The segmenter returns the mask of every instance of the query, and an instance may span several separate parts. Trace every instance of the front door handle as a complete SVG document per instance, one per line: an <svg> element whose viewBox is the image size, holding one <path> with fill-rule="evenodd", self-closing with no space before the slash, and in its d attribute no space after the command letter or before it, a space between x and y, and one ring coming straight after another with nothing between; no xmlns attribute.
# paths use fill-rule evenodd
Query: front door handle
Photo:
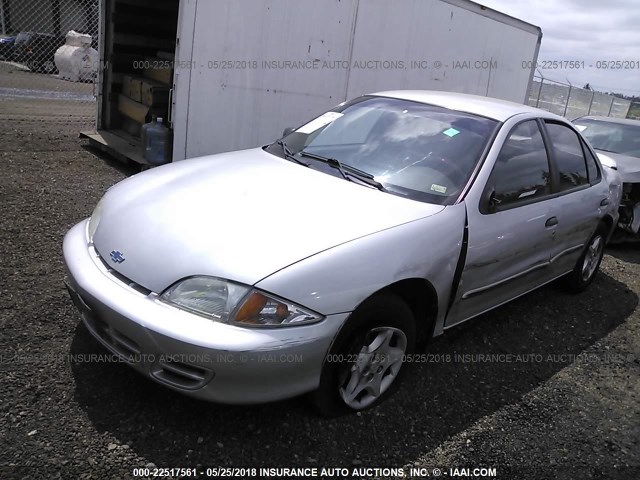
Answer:
<svg viewBox="0 0 640 480"><path fill-rule="evenodd" d="M550 227L556 226L558 224L558 220L557 217L553 216L546 220L545 227L549 228Z"/></svg>
<svg viewBox="0 0 640 480"><path fill-rule="evenodd" d="M609 204L609 200L608 198L604 198L600 203L600 207L601 206L603 207L608 205Z"/></svg>

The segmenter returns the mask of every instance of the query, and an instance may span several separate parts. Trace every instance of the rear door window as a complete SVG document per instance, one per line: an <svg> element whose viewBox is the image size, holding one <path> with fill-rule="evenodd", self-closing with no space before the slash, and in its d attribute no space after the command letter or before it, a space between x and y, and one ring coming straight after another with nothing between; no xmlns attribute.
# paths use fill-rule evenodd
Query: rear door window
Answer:
<svg viewBox="0 0 640 480"><path fill-rule="evenodd" d="M588 179L591 184L597 183L601 178L599 169L596 158L588 147L582 142L582 146L585 153L588 173Z"/></svg>

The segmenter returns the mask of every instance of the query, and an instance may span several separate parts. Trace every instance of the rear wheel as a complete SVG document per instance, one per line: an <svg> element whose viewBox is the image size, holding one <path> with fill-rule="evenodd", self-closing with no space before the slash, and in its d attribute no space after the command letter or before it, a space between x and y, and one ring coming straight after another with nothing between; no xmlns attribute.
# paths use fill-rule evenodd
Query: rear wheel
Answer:
<svg viewBox="0 0 640 480"><path fill-rule="evenodd" d="M598 229L588 242L587 247L575 265L574 270L565 277L564 284L569 291L576 293L581 292L589 286L595 277L603 257L606 239L606 231L603 227L599 227Z"/></svg>
<svg viewBox="0 0 640 480"><path fill-rule="evenodd" d="M404 371L403 366L405 355L412 352L415 344L415 322L410 308L399 296L384 292L365 301L351 316L339 334L324 364L319 389L312 394L312 399L319 411L326 416L335 416L372 407L378 404L396 388Z"/></svg>

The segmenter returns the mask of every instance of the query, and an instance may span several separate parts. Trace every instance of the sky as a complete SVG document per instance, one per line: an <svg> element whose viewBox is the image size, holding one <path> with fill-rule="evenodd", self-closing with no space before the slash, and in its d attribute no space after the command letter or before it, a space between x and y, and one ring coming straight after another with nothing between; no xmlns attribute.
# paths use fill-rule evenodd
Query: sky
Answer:
<svg viewBox="0 0 640 480"><path fill-rule="evenodd" d="M538 61L567 60L585 61L584 68L572 69L541 69L542 75L546 78L583 87L587 82L596 91L615 92L627 95L640 95L640 0L474 0L481 4L538 26L542 29L543 36ZM612 61L628 60L633 69L597 69L597 62Z"/></svg>

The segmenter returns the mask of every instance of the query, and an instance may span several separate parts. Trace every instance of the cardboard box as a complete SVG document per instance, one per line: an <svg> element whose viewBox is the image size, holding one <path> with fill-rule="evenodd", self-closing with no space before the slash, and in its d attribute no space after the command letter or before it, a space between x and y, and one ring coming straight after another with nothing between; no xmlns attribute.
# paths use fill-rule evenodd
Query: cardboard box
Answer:
<svg viewBox="0 0 640 480"><path fill-rule="evenodd" d="M141 103L151 107L154 106L164 106L168 105L169 99L169 86L160 83L149 79L143 79L141 86Z"/></svg>
<svg viewBox="0 0 640 480"><path fill-rule="evenodd" d="M144 77L154 80L168 86L172 85L173 77L173 70L171 67L172 61L159 58L145 58L145 63L149 68L144 69Z"/></svg>
<svg viewBox="0 0 640 480"><path fill-rule="evenodd" d="M137 102L141 102L142 94L141 96L143 79L144 78L128 74L123 76L122 93L126 96Z"/></svg>
<svg viewBox="0 0 640 480"><path fill-rule="evenodd" d="M124 116L141 124L147 123L151 121L152 115L163 116L166 112L166 108L158 107L150 107L141 103L136 102L121 93L118 98L118 111Z"/></svg>

